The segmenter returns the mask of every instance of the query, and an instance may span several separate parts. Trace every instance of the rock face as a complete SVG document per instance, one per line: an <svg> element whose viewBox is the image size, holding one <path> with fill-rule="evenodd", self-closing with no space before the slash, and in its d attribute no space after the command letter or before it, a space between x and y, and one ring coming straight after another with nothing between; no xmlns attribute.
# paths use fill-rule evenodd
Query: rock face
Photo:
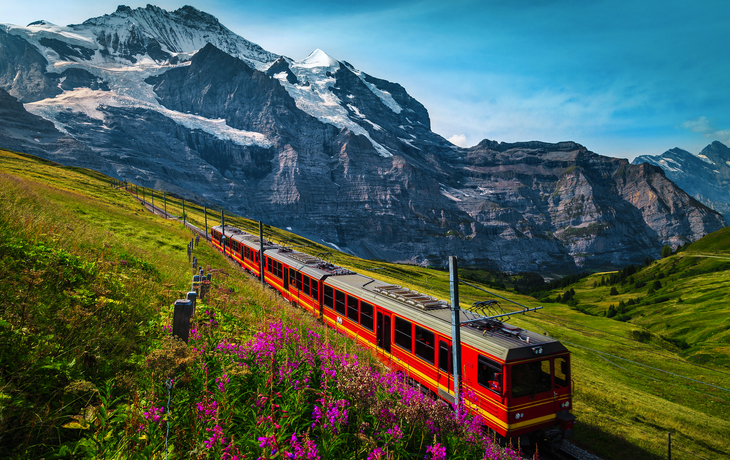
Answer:
<svg viewBox="0 0 730 460"><path fill-rule="evenodd" d="M188 7L170 13L152 6L136 10L121 6L115 13L64 28L41 22L22 27L4 26L0 31L0 147L32 153L67 164L90 167L125 180L214 203L364 257L444 266L448 255L458 255L464 263L511 271L571 273L581 269L619 267L658 254L664 243L676 246L696 239L725 225L723 218L676 187L659 168L596 155L579 144L530 142L507 144L486 140L469 149L458 148L431 131L428 111L399 85L370 76L317 50L301 62L272 54L230 32L211 16Z"/></svg>
<svg viewBox="0 0 730 460"><path fill-rule="evenodd" d="M730 219L730 149L720 142L716 141L706 147L696 156L684 150L678 148L670 149L661 155L653 156L646 155L635 158L632 164L647 163L661 167L669 178L690 195L707 206L724 215L726 220Z"/></svg>

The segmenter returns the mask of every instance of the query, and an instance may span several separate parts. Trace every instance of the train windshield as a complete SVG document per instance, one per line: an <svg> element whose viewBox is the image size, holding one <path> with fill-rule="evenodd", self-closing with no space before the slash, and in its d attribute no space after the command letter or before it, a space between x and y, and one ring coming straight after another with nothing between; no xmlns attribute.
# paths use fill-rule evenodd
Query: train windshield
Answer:
<svg viewBox="0 0 730 460"><path fill-rule="evenodd" d="M551 371L551 363L549 359L538 361L534 361L516 365L511 368L511 381L512 397L517 398L552 390Z"/></svg>

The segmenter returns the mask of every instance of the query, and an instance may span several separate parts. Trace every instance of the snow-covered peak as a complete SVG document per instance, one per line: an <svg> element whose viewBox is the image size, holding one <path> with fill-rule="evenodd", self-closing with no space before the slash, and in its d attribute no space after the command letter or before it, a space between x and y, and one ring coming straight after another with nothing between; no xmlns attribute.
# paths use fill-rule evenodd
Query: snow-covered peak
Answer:
<svg viewBox="0 0 730 460"><path fill-rule="evenodd" d="M126 64L152 60L161 63L186 59L209 43L229 54L243 60L256 69L264 70L280 56L270 52L230 31L213 16L189 6L171 12L152 5L146 7L133 9L127 6L121 6L113 13L90 19L81 24L60 27L45 21L33 22L26 27L6 26L7 32L22 36L39 48L52 64L56 61L65 62L94 61L94 65L113 64ZM43 41L44 38L83 46L83 50L70 51L66 49L59 49L56 42Z"/></svg>
<svg viewBox="0 0 730 460"><path fill-rule="evenodd" d="M337 60L334 59L328 55L323 51L319 49L315 49L308 57L301 61L296 62L295 65L305 68L323 67L332 68L338 68L339 64Z"/></svg>

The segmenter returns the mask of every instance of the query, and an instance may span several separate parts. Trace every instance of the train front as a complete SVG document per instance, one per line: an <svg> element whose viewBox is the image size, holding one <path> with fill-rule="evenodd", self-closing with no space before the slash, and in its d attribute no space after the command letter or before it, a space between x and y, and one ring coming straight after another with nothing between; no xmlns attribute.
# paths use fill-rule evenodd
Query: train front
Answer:
<svg viewBox="0 0 730 460"><path fill-rule="evenodd" d="M570 353L559 341L527 331L521 330L519 339L522 344L509 350L504 366L504 376L507 424L506 438L526 437L525 441L535 442L546 441L555 442L572 436L575 418L572 414L572 394L573 388L570 369Z"/></svg>

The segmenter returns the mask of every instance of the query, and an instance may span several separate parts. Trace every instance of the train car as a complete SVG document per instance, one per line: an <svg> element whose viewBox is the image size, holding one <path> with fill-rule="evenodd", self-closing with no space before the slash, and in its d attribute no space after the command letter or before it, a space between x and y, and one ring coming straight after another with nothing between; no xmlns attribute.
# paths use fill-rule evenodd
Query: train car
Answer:
<svg viewBox="0 0 730 460"><path fill-rule="evenodd" d="M331 327L345 333L370 350L390 368L403 374L407 381L425 393L454 404L450 304L427 295L361 275L325 262L315 257L267 243L264 252L266 282L281 293L288 301L307 310ZM493 430L506 438L521 437L523 444L546 439L553 441L571 437L575 418L572 414L572 383L570 375L570 353L559 341L488 318L478 318L461 326L462 394L470 395L464 403L471 413L480 415ZM249 241L250 236L241 235L226 225L225 232L235 241ZM214 227L214 243L221 251L223 246L221 229ZM226 253L235 253L234 244Z"/></svg>
<svg viewBox="0 0 730 460"><path fill-rule="evenodd" d="M216 226L211 229L211 240L214 246L224 253L232 258L244 268L255 276L260 278L260 265L259 260L260 254L260 239L256 236L229 225L224 226ZM276 247L271 243L264 240L264 250Z"/></svg>

